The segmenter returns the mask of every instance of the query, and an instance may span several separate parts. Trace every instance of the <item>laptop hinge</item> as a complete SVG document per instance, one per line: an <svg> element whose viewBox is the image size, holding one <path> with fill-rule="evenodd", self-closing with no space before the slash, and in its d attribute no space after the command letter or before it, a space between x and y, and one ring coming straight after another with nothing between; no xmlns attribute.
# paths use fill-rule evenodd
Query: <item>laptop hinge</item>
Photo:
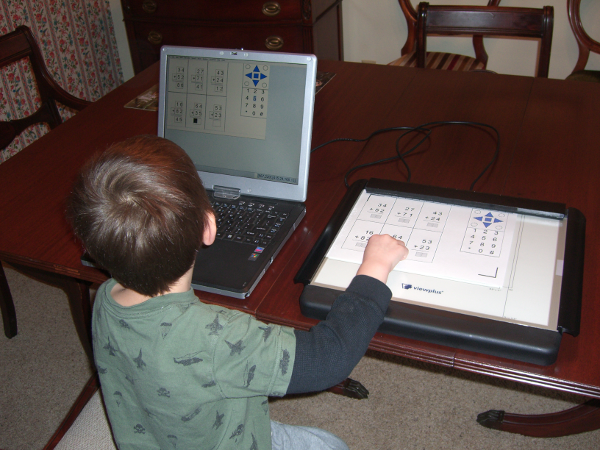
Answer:
<svg viewBox="0 0 600 450"><path fill-rule="evenodd" d="M230 199L234 199L232 200L238 199L241 195L241 190L237 188L233 188L213 185L213 194L215 198Z"/></svg>

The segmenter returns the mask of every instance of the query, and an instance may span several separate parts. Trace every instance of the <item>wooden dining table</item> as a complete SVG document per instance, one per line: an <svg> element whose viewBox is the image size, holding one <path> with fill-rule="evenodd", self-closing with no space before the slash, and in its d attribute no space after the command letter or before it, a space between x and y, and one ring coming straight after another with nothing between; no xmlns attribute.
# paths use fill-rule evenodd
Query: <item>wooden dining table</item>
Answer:
<svg viewBox="0 0 600 450"><path fill-rule="evenodd" d="M354 167L393 157L401 131L390 130L362 140L378 130L401 127L413 127L434 122L460 122L434 126L431 135L406 158L413 183L466 190L492 157L499 138L486 125L494 126L500 136L498 157L473 188L479 192L557 202L579 209L587 219L581 323L579 336L564 335L556 362L546 367L380 333L371 342L370 349L416 360L585 396L585 401L577 408L549 415L517 415L501 411L484 412L478 419L484 426L536 436L558 436L600 428L600 305L600 238L600 129L596 115L600 102L600 84L472 72L458 72L327 61L320 61L317 70L335 75L316 95L312 147L346 137L316 149L311 156L306 216L251 295L244 300L197 291L200 300L251 313L263 321L307 329L318 322L302 315L298 301L304 285L294 282L294 278L347 191L346 183L374 177L402 181L408 178L407 168L397 159L351 171ZM129 136L157 133L157 112L123 107L128 102L158 83L158 65L153 65L96 102L7 161L0 165L0 260L62 287L67 293L80 339L91 357L89 285L107 280L107 273L81 264L82 248L64 219L65 199L79 169L90 156ZM406 151L417 143L418 133L401 138L398 149Z"/></svg>

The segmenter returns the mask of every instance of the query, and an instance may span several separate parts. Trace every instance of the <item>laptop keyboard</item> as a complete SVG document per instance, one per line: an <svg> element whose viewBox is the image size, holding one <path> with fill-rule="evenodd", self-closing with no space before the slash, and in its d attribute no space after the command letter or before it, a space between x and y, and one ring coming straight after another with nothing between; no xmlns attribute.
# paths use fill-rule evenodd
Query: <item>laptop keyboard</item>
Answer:
<svg viewBox="0 0 600 450"><path fill-rule="evenodd" d="M217 219L217 238L242 243L247 243L263 247L268 246L288 217L288 213L278 210L276 205L238 199L233 201L212 199L212 203Z"/></svg>

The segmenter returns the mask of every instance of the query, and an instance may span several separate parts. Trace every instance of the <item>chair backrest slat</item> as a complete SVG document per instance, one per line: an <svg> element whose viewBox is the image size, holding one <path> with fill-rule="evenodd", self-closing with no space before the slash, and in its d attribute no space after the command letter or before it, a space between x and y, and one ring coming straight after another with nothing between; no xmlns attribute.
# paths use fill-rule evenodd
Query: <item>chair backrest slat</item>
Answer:
<svg viewBox="0 0 600 450"><path fill-rule="evenodd" d="M488 7L447 6L429 5L426 1L419 4L417 23L417 67L424 67L426 54L426 35L452 35L504 36L511 37L536 38L541 39L540 55L538 62L537 77L548 77L553 28L553 9L550 5L543 8Z"/></svg>
<svg viewBox="0 0 600 450"><path fill-rule="evenodd" d="M23 58L30 56L32 52L28 41L23 33L15 33L17 34L9 33L11 34L0 37L0 68L6 65L17 61Z"/></svg>
<svg viewBox="0 0 600 450"><path fill-rule="evenodd" d="M403 56L416 50L416 33L417 13L410 0L398 0L402 11L405 17L407 25L407 38L405 43L401 50L401 55ZM484 47L482 37L475 35L473 38L473 43L476 59L485 65L487 63L488 57ZM501 0L488 0L487 6L499 6Z"/></svg>

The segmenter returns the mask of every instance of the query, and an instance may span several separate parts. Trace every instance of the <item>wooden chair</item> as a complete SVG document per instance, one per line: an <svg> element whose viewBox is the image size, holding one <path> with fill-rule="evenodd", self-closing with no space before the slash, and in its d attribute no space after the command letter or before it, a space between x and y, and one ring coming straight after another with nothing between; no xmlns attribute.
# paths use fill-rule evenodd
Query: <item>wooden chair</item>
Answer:
<svg viewBox="0 0 600 450"><path fill-rule="evenodd" d="M0 122L0 148L3 149L9 145L17 135L30 126L39 123L47 123L51 129L61 124L62 120L57 107L57 101L64 105L79 111L88 106L90 102L77 98L68 93L55 82L45 66L43 57L28 27L24 26L19 26L12 32L0 37L0 69L23 58L29 58L37 87L41 104L36 112L24 118Z"/></svg>
<svg viewBox="0 0 600 450"><path fill-rule="evenodd" d="M600 43L591 38L584 30L581 21L580 8L581 0L568 0L567 5L569 21L572 30L575 36L579 50L579 55L578 60L572 73L566 78L570 80L600 82L600 71L588 70L584 70L588 61L590 52L600 53Z"/></svg>
<svg viewBox="0 0 600 450"><path fill-rule="evenodd" d="M539 38L541 42L537 71L537 77L548 77L553 25L553 8L549 5L542 9L532 8L486 7L442 6L430 6L426 1L419 4L417 24L417 67L426 68L426 39L428 34L453 36L468 34L487 36L499 36L533 38Z"/></svg>
<svg viewBox="0 0 600 450"><path fill-rule="evenodd" d="M5 121L0 121L0 149L4 149L24 130L30 126L39 123L47 123L51 130L61 124L62 120L57 107L57 102L79 111L88 106L90 102L74 97L59 86L53 79L46 68L43 57L29 29L25 26L20 26L12 32L0 37L0 68L16 62L24 58L28 58L34 75L41 104L35 112L27 117ZM17 323L14 305L10 291L2 265L0 263L0 308L2 315L5 335L10 339L17 334ZM39 270L33 278L48 277ZM51 284L56 284L54 278L50 277ZM26 268L21 268L24 272L28 272ZM64 286L64 279L59 282Z"/></svg>
<svg viewBox="0 0 600 450"><path fill-rule="evenodd" d="M479 35L473 35L473 45L476 57L474 58L468 56L456 54L439 52L429 52L427 55L427 60L426 64L428 68L465 71L472 70L485 70L487 65L488 57L483 42L483 37ZM416 41L417 13L410 0L398 0L406 20L408 33L406 42L401 50L401 57L389 63L389 65L393 65L409 67L417 67L416 52ZM488 6L498 6L501 0L488 0Z"/></svg>

